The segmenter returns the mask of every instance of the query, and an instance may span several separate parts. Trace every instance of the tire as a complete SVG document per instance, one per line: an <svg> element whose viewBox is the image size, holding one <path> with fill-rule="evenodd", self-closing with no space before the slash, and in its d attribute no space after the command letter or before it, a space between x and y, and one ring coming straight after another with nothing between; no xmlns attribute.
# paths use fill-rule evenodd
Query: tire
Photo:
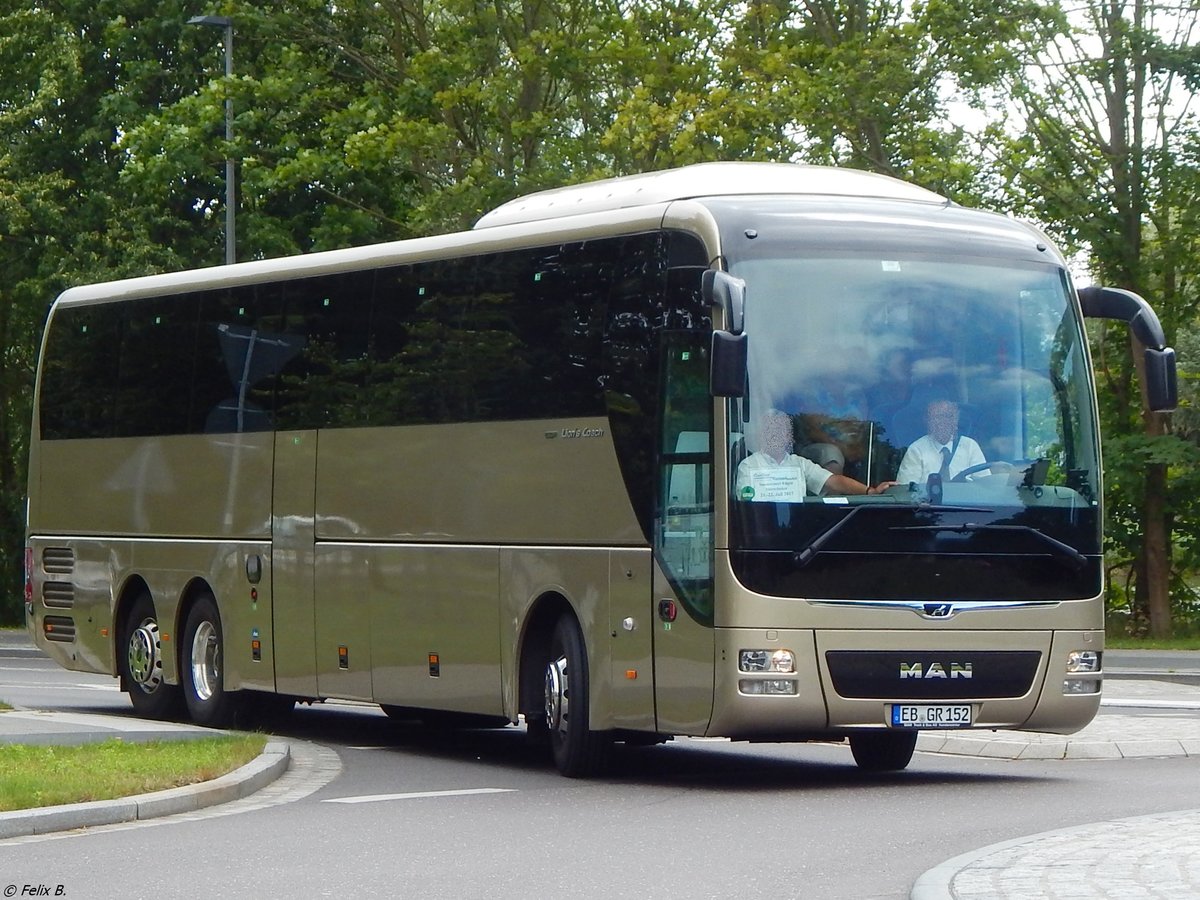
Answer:
<svg viewBox="0 0 1200 900"><path fill-rule="evenodd" d="M176 718L182 711L181 692L178 686L167 684L163 679L161 638L155 609L150 593L144 592L136 597L122 623L118 648L118 669L122 687L129 695L132 705L139 716L156 719Z"/></svg>
<svg viewBox="0 0 1200 900"><path fill-rule="evenodd" d="M236 692L229 692L224 689L223 638L219 613L212 594L203 594L189 612L184 629L183 660L181 679L185 704L192 720L198 724L210 727L224 727L233 723L237 714L240 698Z"/></svg>
<svg viewBox="0 0 1200 900"><path fill-rule="evenodd" d="M550 644L550 656L545 669L545 724L555 765L561 774L568 777L586 777L602 773L607 767L611 754L612 738L609 733L590 730L588 664L583 636L573 617L565 615L557 622Z"/></svg>
<svg viewBox="0 0 1200 900"><path fill-rule="evenodd" d="M870 731L851 734L849 739L852 753L859 768L864 771L871 772L899 771L907 767L913 755L918 734L916 730L910 731Z"/></svg>

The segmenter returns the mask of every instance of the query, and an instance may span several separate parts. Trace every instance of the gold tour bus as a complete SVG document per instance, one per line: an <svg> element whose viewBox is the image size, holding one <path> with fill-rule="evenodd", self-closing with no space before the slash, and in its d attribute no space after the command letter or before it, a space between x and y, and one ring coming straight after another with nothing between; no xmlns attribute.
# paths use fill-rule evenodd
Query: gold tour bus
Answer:
<svg viewBox="0 0 1200 900"><path fill-rule="evenodd" d="M244 710L333 698L379 703L390 715L488 727L521 723L568 777L602 772L614 742L655 743L679 734L756 741L847 740L858 766L873 771L905 768L921 729L1019 729L1071 733L1092 720L1101 697L1103 639L1102 490L1095 394L1082 318L1124 319L1145 356L1144 391L1153 410L1174 406L1175 358L1149 305L1125 290L1074 287L1064 259L1041 232L1004 216L963 208L921 188L863 172L786 164L713 163L536 193L496 208L468 232L70 288L52 305L40 355L30 457L25 618L39 646L65 668L117 676L138 714L226 725ZM923 463L920 443L947 443L941 466Z"/></svg>

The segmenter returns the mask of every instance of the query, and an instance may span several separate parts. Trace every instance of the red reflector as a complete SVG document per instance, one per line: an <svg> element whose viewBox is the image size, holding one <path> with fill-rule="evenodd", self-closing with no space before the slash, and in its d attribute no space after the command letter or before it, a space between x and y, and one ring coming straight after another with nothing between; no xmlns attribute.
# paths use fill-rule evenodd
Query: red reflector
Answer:
<svg viewBox="0 0 1200 900"><path fill-rule="evenodd" d="M26 604L32 604L33 600L33 574L34 556L32 548L28 547L25 550L25 586L24 599Z"/></svg>

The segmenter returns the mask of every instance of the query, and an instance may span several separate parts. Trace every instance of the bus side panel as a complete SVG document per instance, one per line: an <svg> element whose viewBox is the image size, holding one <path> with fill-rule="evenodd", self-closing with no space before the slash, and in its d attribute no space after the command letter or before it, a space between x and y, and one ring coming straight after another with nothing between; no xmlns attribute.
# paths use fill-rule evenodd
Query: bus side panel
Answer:
<svg viewBox="0 0 1200 900"><path fill-rule="evenodd" d="M652 627L654 631L655 685L658 730L663 733L700 736L707 733L713 712L715 628L697 621L686 610L684 604L659 566L654 565L654 599L656 606ZM677 610L675 621L667 621L658 614L657 605L665 601Z"/></svg>
<svg viewBox="0 0 1200 900"><path fill-rule="evenodd" d="M323 545L316 548L314 578L317 684L319 696L373 701L370 610L369 591L372 554L365 548L353 545Z"/></svg>
<svg viewBox="0 0 1200 900"><path fill-rule="evenodd" d="M649 548L612 551L610 555L610 586L609 633L612 637L611 676L612 686L612 727L636 731L655 731L655 710L653 650L654 618L652 584L653 558Z"/></svg>
<svg viewBox="0 0 1200 900"><path fill-rule="evenodd" d="M37 490L41 498L35 520L29 523L32 534L58 533L190 538L219 537L266 538L269 534L273 434L267 433L197 436L45 441L40 444L42 482Z"/></svg>
<svg viewBox="0 0 1200 900"><path fill-rule="evenodd" d="M34 561L32 634L37 645L61 666L70 670L117 675L114 651L116 630L112 623L115 598L114 572L127 571L132 547L127 544L110 547L97 541L35 536L30 541ZM68 628L56 626L55 622L70 623Z"/></svg>
<svg viewBox="0 0 1200 900"><path fill-rule="evenodd" d="M304 697L318 696L315 640L314 553L314 485L318 440L316 431L281 433L276 443L275 458L270 579L273 597L274 646L276 689L281 693Z"/></svg>
<svg viewBox="0 0 1200 900"><path fill-rule="evenodd" d="M504 634L501 642L507 654L514 654L534 603L552 594L566 600L579 623L588 650L590 723L595 731L616 728L651 731L654 727L653 669L651 664L650 581L650 554L648 549L544 548L502 549L501 560ZM515 711L517 690L515 679L521 660L514 655L505 659L505 705L510 714ZM624 626L628 618L632 628Z"/></svg>
<svg viewBox="0 0 1200 900"><path fill-rule="evenodd" d="M341 587L343 594L354 593L367 600L370 608L370 653L374 670L374 701L385 704L491 715L502 715L499 624L499 549L492 547L410 545L353 549L354 556L363 558L349 572Z"/></svg>
<svg viewBox="0 0 1200 900"><path fill-rule="evenodd" d="M584 418L569 421L530 421L408 426L396 428L332 429L322 431L317 477L317 540L431 542L468 544L635 544L644 541L626 492L605 419Z"/></svg>

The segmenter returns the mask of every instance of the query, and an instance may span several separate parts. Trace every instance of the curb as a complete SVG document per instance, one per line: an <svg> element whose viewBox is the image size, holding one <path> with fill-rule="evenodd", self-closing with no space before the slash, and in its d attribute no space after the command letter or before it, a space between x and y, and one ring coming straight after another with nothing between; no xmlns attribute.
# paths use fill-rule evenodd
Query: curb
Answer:
<svg viewBox="0 0 1200 900"><path fill-rule="evenodd" d="M97 826L130 822L194 811L248 797L274 781L287 771L291 760L290 745L279 741L270 741L257 758L234 771L211 781L130 797L0 813L0 840Z"/></svg>

